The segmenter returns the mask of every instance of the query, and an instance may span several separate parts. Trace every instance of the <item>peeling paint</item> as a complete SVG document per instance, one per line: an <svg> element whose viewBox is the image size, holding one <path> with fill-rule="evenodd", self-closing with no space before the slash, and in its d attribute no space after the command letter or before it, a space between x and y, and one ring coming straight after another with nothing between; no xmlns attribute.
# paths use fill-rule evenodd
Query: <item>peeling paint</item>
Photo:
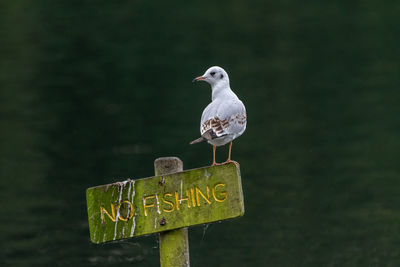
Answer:
<svg viewBox="0 0 400 267"><path fill-rule="evenodd" d="M108 191L112 184L110 184L106 186L104 190L104 192L108 192Z"/></svg>
<svg viewBox="0 0 400 267"><path fill-rule="evenodd" d="M104 232L103 238L103 242L106 242L106 234L108 233Z"/></svg>
<svg viewBox="0 0 400 267"><path fill-rule="evenodd" d="M135 215L132 220L132 224L131 228L130 237L134 237L133 236L135 232L135 228L136 226Z"/></svg>
<svg viewBox="0 0 400 267"><path fill-rule="evenodd" d="M181 188L181 190L180 193L181 191L180 199L182 199L183 185L183 180L181 180L180 184ZM180 202L181 204L181 201Z"/></svg>
<svg viewBox="0 0 400 267"><path fill-rule="evenodd" d="M118 185L117 189L119 192L118 205L121 203L122 199L123 190L125 186L128 181L123 181L125 182L119 182ZM115 217L115 222L114 235L113 240L116 240L118 224L119 220L120 213L120 209L118 206L117 210Z"/></svg>
<svg viewBox="0 0 400 267"><path fill-rule="evenodd" d="M155 195L157 204L156 207L157 205L157 213L160 214L161 214L160 205L159 199L158 195Z"/></svg>
<svg viewBox="0 0 400 267"><path fill-rule="evenodd" d="M130 185L128 195L128 199L130 195L130 199L131 203L134 203L135 191L135 182L134 180L130 180ZM132 223L131 227L130 236L131 238L134 234L136 225L136 210L132 219ZM131 190L131 186L132 188L132 194L130 194Z"/></svg>

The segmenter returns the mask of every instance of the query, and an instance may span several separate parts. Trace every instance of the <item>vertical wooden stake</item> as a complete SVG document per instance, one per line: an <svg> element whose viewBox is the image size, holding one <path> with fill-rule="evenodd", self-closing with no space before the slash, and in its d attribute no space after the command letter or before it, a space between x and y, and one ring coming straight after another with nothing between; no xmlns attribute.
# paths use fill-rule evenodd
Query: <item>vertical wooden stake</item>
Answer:
<svg viewBox="0 0 400 267"><path fill-rule="evenodd" d="M188 234L187 228L175 229L177 230L166 231L159 234L160 256L160 261L161 267L190 267L189 255L189 251ZM165 175L171 173L183 171L183 162L179 158L175 157L163 157L155 160L154 165L155 171L155 175Z"/></svg>

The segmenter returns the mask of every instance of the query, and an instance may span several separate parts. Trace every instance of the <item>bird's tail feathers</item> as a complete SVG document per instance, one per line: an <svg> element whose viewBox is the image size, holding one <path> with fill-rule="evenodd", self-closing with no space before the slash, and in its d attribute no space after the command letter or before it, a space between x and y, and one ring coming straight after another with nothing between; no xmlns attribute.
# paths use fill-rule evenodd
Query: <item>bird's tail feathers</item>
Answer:
<svg viewBox="0 0 400 267"><path fill-rule="evenodd" d="M191 145L194 144L202 142L208 140L202 136L201 137L197 139L190 142Z"/></svg>

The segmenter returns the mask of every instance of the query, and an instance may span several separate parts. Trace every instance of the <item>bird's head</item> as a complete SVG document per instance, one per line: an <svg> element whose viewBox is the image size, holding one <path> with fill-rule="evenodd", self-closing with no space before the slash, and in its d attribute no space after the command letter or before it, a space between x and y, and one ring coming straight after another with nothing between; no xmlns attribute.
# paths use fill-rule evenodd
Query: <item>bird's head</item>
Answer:
<svg viewBox="0 0 400 267"><path fill-rule="evenodd" d="M207 69L207 70L202 76L196 77L193 81L193 82L198 81L205 81L211 85L212 87L225 84L229 85L229 79L228 75L224 69L220 67L216 66L214 66Z"/></svg>

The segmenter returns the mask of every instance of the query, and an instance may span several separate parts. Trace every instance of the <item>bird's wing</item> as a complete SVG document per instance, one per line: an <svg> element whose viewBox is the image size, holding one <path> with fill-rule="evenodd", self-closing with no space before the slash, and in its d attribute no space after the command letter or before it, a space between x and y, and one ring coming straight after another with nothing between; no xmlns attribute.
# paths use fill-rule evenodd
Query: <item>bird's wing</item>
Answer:
<svg viewBox="0 0 400 267"><path fill-rule="evenodd" d="M211 130L213 134L213 139L224 136L230 134L237 134L244 131L246 124L246 111L244 106L242 102L237 99L216 103L211 103L204 111L202 115L200 130L202 135Z"/></svg>

